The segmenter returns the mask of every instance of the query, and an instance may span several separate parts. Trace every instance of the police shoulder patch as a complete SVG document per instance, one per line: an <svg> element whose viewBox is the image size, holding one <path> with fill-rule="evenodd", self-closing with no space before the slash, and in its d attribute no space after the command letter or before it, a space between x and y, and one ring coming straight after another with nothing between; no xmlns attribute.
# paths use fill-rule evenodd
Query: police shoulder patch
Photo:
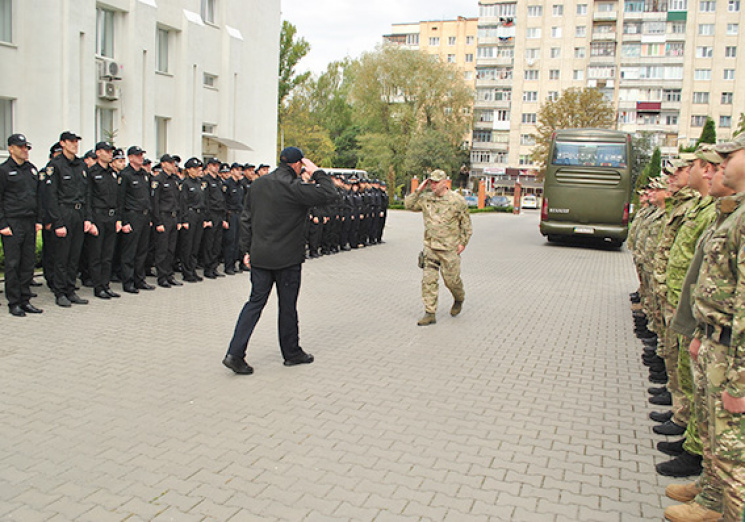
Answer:
<svg viewBox="0 0 745 522"><path fill-rule="evenodd" d="M46 173L48 176L52 176L54 172L54 167L52 166L48 166L46 169Z"/></svg>
<svg viewBox="0 0 745 522"><path fill-rule="evenodd" d="M117 178L117 181L120 186L122 183L122 177L118 177L120 178Z"/></svg>
<svg viewBox="0 0 745 522"><path fill-rule="evenodd" d="M44 181L45 179L45 175L44 171L43 171L39 173L39 179L40 181Z"/></svg>
<svg viewBox="0 0 745 522"><path fill-rule="evenodd" d="M151 183L151 187L152 189L156 189L158 186L158 182L156 181L152 181Z"/></svg>
<svg viewBox="0 0 745 522"><path fill-rule="evenodd" d="M225 192L227 192L227 186L225 185L222 186L222 191Z"/></svg>
<svg viewBox="0 0 745 522"><path fill-rule="evenodd" d="M206 188L207 184L208 183L204 182L201 184L201 188L204 190Z"/></svg>

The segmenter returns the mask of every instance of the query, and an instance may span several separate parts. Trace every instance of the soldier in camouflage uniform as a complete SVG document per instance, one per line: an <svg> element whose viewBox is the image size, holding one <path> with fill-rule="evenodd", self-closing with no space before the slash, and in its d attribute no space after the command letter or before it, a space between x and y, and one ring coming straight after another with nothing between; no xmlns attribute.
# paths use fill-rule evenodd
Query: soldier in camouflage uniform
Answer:
<svg viewBox="0 0 745 522"><path fill-rule="evenodd" d="M447 175L441 170L435 170L425 182L415 191L405 198L405 209L422 212L425 226L424 243L424 270L422 282L422 296L425 308L425 315L418 321L418 325L424 326L436 323L439 272L441 273L446 286L453 295L454 302L450 311L451 316L457 316L461 311L465 293L460 275L460 255L466 247L472 234L472 225L467 205L463 197L449 189L447 182ZM423 192L427 186L431 187L431 191Z"/></svg>
<svg viewBox="0 0 745 522"><path fill-rule="evenodd" d="M695 336L701 342L697 357L707 379L707 408L710 414L710 430L713 458L713 468L723 487L723 515L725 522L742 520L745 495L745 395L745 158L745 134L740 134L733 141L718 145L715 150L723 157L724 185L735 191L735 195L721 200L719 207L719 225L707 244L697 284L693 291L693 312L699 324Z"/></svg>

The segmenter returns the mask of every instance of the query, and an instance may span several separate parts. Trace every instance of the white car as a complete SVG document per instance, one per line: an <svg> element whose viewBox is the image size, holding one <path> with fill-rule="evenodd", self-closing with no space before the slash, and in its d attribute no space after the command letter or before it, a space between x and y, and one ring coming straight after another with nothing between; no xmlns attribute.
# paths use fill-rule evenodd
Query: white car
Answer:
<svg viewBox="0 0 745 522"><path fill-rule="evenodd" d="M536 196L532 195L527 195L522 197L522 202L521 206L525 209L538 209L538 202Z"/></svg>

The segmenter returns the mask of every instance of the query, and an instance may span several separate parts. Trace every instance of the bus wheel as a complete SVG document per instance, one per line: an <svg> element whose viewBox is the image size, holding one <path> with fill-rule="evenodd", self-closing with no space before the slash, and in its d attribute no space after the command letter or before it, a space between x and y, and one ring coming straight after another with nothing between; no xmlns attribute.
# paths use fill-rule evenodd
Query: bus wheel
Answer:
<svg viewBox="0 0 745 522"><path fill-rule="evenodd" d="M549 234L548 236L547 234L547 241L550 243L555 243L559 241L559 237L558 236Z"/></svg>
<svg viewBox="0 0 745 522"><path fill-rule="evenodd" d="M609 243L610 247L616 249L620 249L622 246L624 241L616 239L612 239Z"/></svg>

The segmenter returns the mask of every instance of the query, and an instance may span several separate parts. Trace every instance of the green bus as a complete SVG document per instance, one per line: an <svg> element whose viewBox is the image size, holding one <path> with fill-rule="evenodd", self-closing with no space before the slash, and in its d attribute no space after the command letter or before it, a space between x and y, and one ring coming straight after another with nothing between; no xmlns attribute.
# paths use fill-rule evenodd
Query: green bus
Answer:
<svg viewBox="0 0 745 522"><path fill-rule="evenodd" d="M631 136L624 132L600 129L568 129L554 132L550 144L545 174L543 200L541 210L540 232L551 242L572 237L592 237L602 239L619 248L626 239L628 232L629 210L633 186L630 164L632 158Z"/></svg>

